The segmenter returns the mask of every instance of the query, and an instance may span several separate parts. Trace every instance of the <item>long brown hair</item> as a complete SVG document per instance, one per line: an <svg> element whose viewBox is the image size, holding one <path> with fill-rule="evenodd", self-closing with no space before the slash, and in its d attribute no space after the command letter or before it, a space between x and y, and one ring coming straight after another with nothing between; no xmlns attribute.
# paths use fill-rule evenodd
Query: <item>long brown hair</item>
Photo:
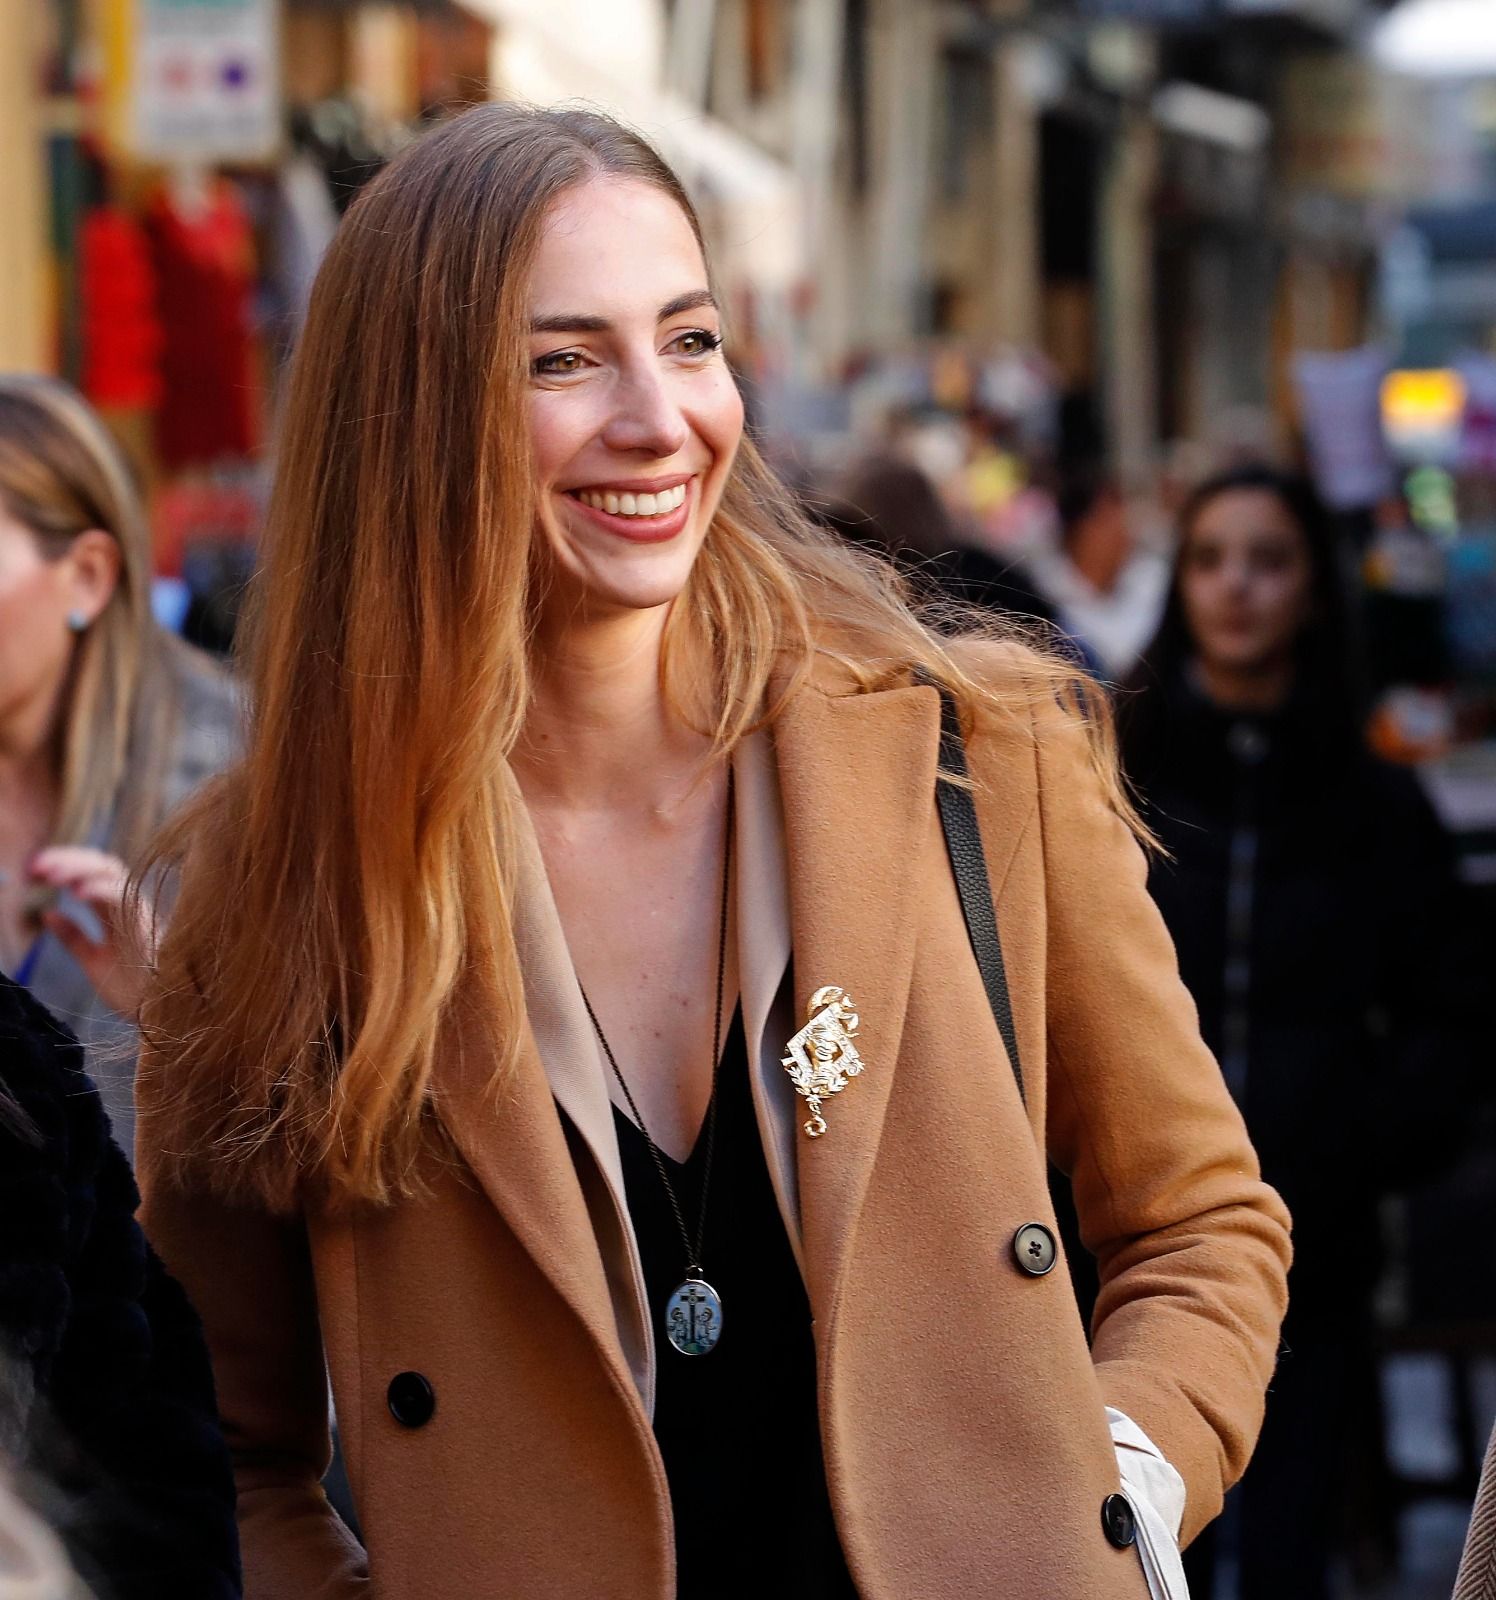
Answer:
<svg viewBox="0 0 1496 1600"><path fill-rule="evenodd" d="M163 1113L179 1173L286 1208L310 1187L328 1198L389 1199L415 1191L438 1031L461 985L487 1008L498 1043L495 1082L512 1066L524 1030L523 987L510 933L513 820L504 767L527 712L536 585L544 569L526 438L524 336L529 267L548 207L595 174L621 175L663 189L701 231L680 183L645 141L599 114L498 104L474 109L444 125L398 157L352 206L319 273L291 380L248 647L253 707L246 761L205 797L163 850L187 852L187 868L147 1013L142 1092ZM974 714L984 693L912 613L889 566L854 559L810 521L745 442L696 565L667 627L661 678L677 707L693 664L717 664L710 731L721 753L773 713L771 682L792 693L819 651L836 653L864 688L893 681L919 662ZM1095 706L1075 672L1035 656L1037 678ZM1099 762L1120 808L1106 719L1094 717Z"/></svg>
<svg viewBox="0 0 1496 1600"><path fill-rule="evenodd" d="M31 532L44 556L59 559L79 533L95 528L110 535L118 546L120 569L113 595L77 643L54 743L59 800L49 839L56 844L89 841L107 822L109 847L130 859L139 852L161 820L161 774L173 732L173 708L161 639L150 614L150 537L143 507L121 453L95 414L74 390L54 378L0 374L0 505Z"/></svg>

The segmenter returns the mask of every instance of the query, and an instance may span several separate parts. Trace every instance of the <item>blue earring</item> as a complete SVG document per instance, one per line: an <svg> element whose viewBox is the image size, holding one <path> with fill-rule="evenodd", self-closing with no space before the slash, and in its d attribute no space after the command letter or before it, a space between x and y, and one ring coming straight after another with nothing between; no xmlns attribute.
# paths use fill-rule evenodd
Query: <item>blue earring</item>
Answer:
<svg viewBox="0 0 1496 1600"><path fill-rule="evenodd" d="M80 609L75 608L68 613L67 620L67 627L75 634L81 634L87 631L90 620L85 612Z"/></svg>

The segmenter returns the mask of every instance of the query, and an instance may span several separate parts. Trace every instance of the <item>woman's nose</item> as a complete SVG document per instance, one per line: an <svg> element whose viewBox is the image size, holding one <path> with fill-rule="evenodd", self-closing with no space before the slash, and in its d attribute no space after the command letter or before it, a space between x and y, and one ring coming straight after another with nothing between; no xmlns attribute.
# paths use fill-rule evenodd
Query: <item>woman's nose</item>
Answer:
<svg viewBox="0 0 1496 1600"><path fill-rule="evenodd" d="M1222 573L1223 587L1232 592L1239 592L1250 586L1252 574L1249 564L1238 562L1226 563Z"/></svg>
<svg viewBox="0 0 1496 1600"><path fill-rule="evenodd" d="M658 459L677 454L684 446L689 435L689 427L680 406L661 375L654 371L631 373L618 387L615 409L603 432L603 441L609 448L621 451L647 452Z"/></svg>

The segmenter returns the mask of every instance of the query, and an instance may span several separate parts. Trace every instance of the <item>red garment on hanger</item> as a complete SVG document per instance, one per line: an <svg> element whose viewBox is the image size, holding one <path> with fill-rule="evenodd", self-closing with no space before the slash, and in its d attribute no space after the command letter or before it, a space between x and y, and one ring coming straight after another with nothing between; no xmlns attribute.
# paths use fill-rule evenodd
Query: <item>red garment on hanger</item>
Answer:
<svg viewBox="0 0 1496 1600"><path fill-rule="evenodd" d="M157 316L156 284L147 238L133 218L107 203L89 210L81 223L79 247L82 320L82 390L90 401L101 407L131 409L155 406L163 394L160 361L162 336Z"/></svg>
<svg viewBox="0 0 1496 1600"><path fill-rule="evenodd" d="M255 283L253 238L248 215L232 183L219 179L210 183L201 206L179 207L167 188L158 192L148 207L147 222L154 250L164 341L161 366L165 389L157 415L157 448L164 465L171 469L254 455L259 442L260 397L252 344L252 305Z"/></svg>

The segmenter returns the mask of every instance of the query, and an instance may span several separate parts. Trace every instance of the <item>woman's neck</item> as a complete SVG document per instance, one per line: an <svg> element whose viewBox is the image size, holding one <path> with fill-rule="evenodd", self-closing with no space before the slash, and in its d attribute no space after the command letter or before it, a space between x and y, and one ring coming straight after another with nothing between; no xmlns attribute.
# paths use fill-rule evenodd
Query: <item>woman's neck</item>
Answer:
<svg viewBox="0 0 1496 1600"><path fill-rule="evenodd" d="M690 792L710 751L710 740L673 717L660 686L660 654L667 608L594 620L571 620L541 636L536 683L525 727L510 760L529 804L547 809L598 809L635 811L663 818Z"/></svg>
<svg viewBox="0 0 1496 1600"><path fill-rule="evenodd" d="M56 732L58 693L35 696L0 720L0 805L8 804L21 795L51 798L56 789L58 748Z"/></svg>
<svg viewBox="0 0 1496 1600"><path fill-rule="evenodd" d="M0 872L9 877L17 873L36 850L47 843L54 823L58 799L57 777L50 741L21 744L6 740L0 728Z"/></svg>
<svg viewBox="0 0 1496 1600"><path fill-rule="evenodd" d="M1214 704L1222 710L1249 713L1270 713L1282 707L1288 699L1294 684L1295 668L1291 657L1251 667L1238 667L1213 661L1198 655L1190 664L1190 675L1197 688Z"/></svg>

